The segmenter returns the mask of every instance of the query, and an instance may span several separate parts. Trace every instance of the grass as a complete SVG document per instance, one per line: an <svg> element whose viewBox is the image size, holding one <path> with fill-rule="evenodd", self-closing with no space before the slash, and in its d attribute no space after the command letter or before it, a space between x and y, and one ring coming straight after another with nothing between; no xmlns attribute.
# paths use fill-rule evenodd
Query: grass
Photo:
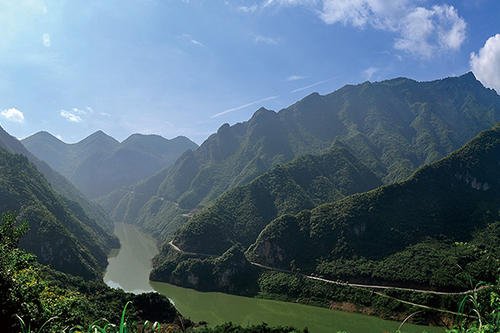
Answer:
<svg viewBox="0 0 500 333"><path fill-rule="evenodd" d="M200 333L308 333L307 329L301 331L287 327L282 327L272 328L264 324L252 326L244 328L230 323L223 324L212 328L204 326L185 328L172 325L167 325L163 327L157 322L146 321L141 324L127 321L127 309L132 302L127 302L122 310L119 324L111 323L105 319L100 319L91 324L86 328L80 326L68 327L63 329L61 333L158 333L162 332L177 333L183 332ZM493 291L489 293L489 300L485 305L484 300L477 291L480 285L478 285L473 293L464 297L459 306L458 312L462 314L456 320L457 325L453 328L446 331L448 333L500 333L500 297L497 291ZM45 333L52 332L49 327L60 318L53 317L46 321L38 330L34 330L20 317L16 315L20 324L20 333ZM401 328L416 312L405 319L394 333L401 333ZM349 333L344 331L339 331L336 333Z"/></svg>
<svg viewBox="0 0 500 333"><path fill-rule="evenodd" d="M126 316L127 308L132 302L128 301L123 308L119 323L117 324L110 323L107 319L103 318L96 321L91 324L86 328L80 326L68 327L63 329L62 333L117 333L157 333L161 332L161 323L146 321L141 325L137 325L133 323L129 323ZM16 314L19 321L21 329L20 333L38 333L51 332L44 329L49 329L51 323L59 318L57 317L53 317L48 320L41 326L39 330L32 330L29 324L27 326L24 320Z"/></svg>

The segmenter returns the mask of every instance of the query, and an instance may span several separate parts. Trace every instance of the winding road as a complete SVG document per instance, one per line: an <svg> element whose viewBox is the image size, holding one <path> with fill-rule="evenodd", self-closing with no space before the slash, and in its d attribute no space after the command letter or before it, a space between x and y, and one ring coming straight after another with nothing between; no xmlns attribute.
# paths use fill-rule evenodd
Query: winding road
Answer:
<svg viewBox="0 0 500 333"><path fill-rule="evenodd" d="M299 273L301 275L306 278L331 284L356 288L367 289L390 290L394 290L437 295L465 295L473 293L483 289L486 289L492 287L489 285L485 285L478 288L468 290L460 292L450 292L421 289L408 288L400 287L379 285L361 284L340 281L336 281L310 275ZM296 274L298 273L292 271L268 266L255 262L249 261L253 266L272 271L285 273ZM214 255L184 251L174 244L172 240L168 244L176 251L187 255L207 257L217 257Z"/></svg>

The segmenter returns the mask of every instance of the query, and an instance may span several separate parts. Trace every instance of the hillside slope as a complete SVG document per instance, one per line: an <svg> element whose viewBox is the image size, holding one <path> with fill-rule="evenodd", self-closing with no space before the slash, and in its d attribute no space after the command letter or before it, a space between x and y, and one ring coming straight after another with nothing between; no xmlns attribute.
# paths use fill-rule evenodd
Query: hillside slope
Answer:
<svg viewBox="0 0 500 333"><path fill-rule="evenodd" d="M221 255L234 244L240 244L247 247L253 243L264 227L276 217L285 214L293 214L305 209L310 209L322 203L333 201L354 193L364 192L381 185L380 180L342 145L337 143L325 153L320 155L305 155L285 164L276 166L247 185L237 187L225 193L215 201L213 206L204 209L194 215L187 224L182 227L175 237L174 242L186 251Z"/></svg>
<svg viewBox="0 0 500 333"><path fill-rule="evenodd" d="M363 306L382 315L400 311L415 312L415 308L406 309L401 303L378 299L369 286L396 286L407 290L385 290L386 295L436 308L453 309L464 295L443 295L428 293L433 290L454 292L467 290L480 281L496 283L500 265L500 131L500 123L492 129L481 133L462 148L443 159L422 168L405 181L350 196L295 214L283 214L269 223L247 249L235 244L222 254L215 256L193 250L204 235L195 234L191 239L174 239L174 244L165 244L153 263L152 279L197 289L253 295L257 293L275 297L332 305L344 302ZM364 288L347 288L341 281L363 284ZM211 224L217 235L224 239L225 233ZM335 283L318 282L318 276ZM211 228L207 237L213 241ZM188 232L179 236L192 237ZM416 294L412 288L421 290Z"/></svg>
<svg viewBox="0 0 500 333"><path fill-rule="evenodd" d="M36 157L26 149L20 141L10 135L0 127L0 147L14 154L20 154L26 156L30 162L34 164L38 170L47 180L56 192L66 199L69 206L80 206L88 217L93 220L109 233L113 233L113 222L106 212L97 204L89 200L69 181L63 176L54 170L46 163ZM112 241L113 247L118 246L118 240L112 236L114 240Z"/></svg>
<svg viewBox="0 0 500 333"><path fill-rule="evenodd" d="M58 270L87 278L97 278L104 269L107 263L107 254L116 241L96 223L87 217L79 206L62 198L52 190L49 184L25 156L12 154L0 148L0 212L16 212L21 220L29 222L29 231L21 241L21 247L37 255L41 263L48 264Z"/></svg>
<svg viewBox="0 0 500 333"><path fill-rule="evenodd" d="M353 195L338 201L320 206L312 210L306 210L296 215L284 215L275 220L267 226L249 250L249 254L255 261L277 267L289 267L292 262L296 265L308 268L317 260L331 260L343 258L364 258L378 260L389 256L430 238L442 241L468 241L476 230L483 228L488 224L500 220L500 124L493 129L482 133L462 148L444 159L422 168L406 181L392 185L381 187L365 193Z"/></svg>
<svg viewBox="0 0 500 333"><path fill-rule="evenodd" d="M154 176L129 189L113 193L100 202L118 220L140 224L156 234L165 237L171 231L165 229L164 221L176 221L177 226L185 222L183 215L208 204L228 189L248 183L273 166L307 153L319 153L330 147L335 140L341 140L354 155L386 183L406 179L418 166L435 161L463 145L480 131L489 128L500 119L500 97L493 90L483 87L470 72L462 76L427 82L422 82L401 78L379 82L346 86L328 95L312 94L278 113L261 108L248 121L231 126L225 124L196 150L183 154L171 168L165 169Z"/></svg>

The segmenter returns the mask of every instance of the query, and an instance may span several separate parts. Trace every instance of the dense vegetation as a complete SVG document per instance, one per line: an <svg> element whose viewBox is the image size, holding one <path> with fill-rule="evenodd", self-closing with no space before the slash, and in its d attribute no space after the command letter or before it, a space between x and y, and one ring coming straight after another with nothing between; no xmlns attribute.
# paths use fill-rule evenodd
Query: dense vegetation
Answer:
<svg viewBox="0 0 500 333"><path fill-rule="evenodd" d="M275 220L265 228L248 253L259 262L278 267L288 267L293 260L297 266L309 267L318 260L332 260L346 258L382 259L406 248L430 238L442 241L468 241L476 230L496 221L500 221L500 125L493 129L482 133L462 148L445 159L422 168L404 182L378 188L365 193L353 195L341 200L320 206L310 211L304 211L296 215L285 215Z"/></svg>
<svg viewBox="0 0 500 333"><path fill-rule="evenodd" d="M0 147L14 154L21 154L28 158L29 161L35 165L38 170L47 180L56 192L66 199L68 205L79 206L83 209L85 215L86 215L97 223L108 232L112 232L113 228L113 223L110 218L99 205L89 200L69 181L63 176L54 170L45 162L37 158L25 148L21 142L7 133L0 126Z"/></svg>
<svg viewBox="0 0 500 333"><path fill-rule="evenodd" d="M133 303L128 313L131 322L158 321L165 323L172 323L183 319L165 297L153 293L137 295L128 294L122 291L109 288L101 281L86 281L81 278L55 271L38 263L36 257L18 248L17 243L19 239L26 230L27 224L19 224L19 219L13 215L8 214L3 216L0 226L0 328L9 332L19 330L20 321L14 315L21 317L35 332L52 317L58 317L50 322L50 331L60 331L77 325L87 327L92 323L103 318L113 323L120 322L120 311L129 300Z"/></svg>
<svg viewBox="0 0 500 333"><path fill-rule="evenodd" d="M29 230L21 241L21 246L39 257L40 262L51 265L55 269L89 278L100 276L107 263L107 255L110 249L118 246L118 241L92 219L88 217L80 206L76 203L68 200L55 193L47 181L28 160L25 156L12 154L0 148L0 212L11 211L19 213L19 218L28 222Z"/></svg>
<svg viewBox="0 0 500 333"><path fill-rule="evenodd" d="M483 132L462 148L445 158L419 170L406 181L381 187L368 192L357 194L292 215L288 213L277 218L265 227L246 254L249 259L265 265L298 273L315 274L331 280L335 280L423 289L451 290L466 290L479 281L495 282L500 270L500 157L500 125ZM238 294L256 290L269 297L283 297L287 299L327 305L332 301L337 304L347 302L356 304L382 316L399 318L397 313L411 313L412 307L367 291L331 285L308 279L300 274L261 271L257 282L247 279L242 287L231 286ZM230 290L217 284L220 278L215 275L219 258L205 258L191 254L179 254L167 244L155 260L152 278L195 288L213 290ZM391 291L391 296L434 307L452 309L456 307L458 297L397 291ZM434 313L425 311L419 316L427 321L433 319ZM213 226L210 230L216 235L224 234ZM195 252L204 253L200 245ZM242 271L240 275L252 276ZM239 266L248 269L243 263Z"/></svg>
<svg viewBox="0 0 500 333"><path fill-rule="evenodd" d="M28 150L39 158L45 161L52 167L70 180L88 197L93 198L107 194L122 187L131 185L174 163L181 154L190 149L195 149L197 145L185 137L179 137L169 140L157 135L147 135L135 134L120 143L100 130L79 142L74 144L67 144L63 142L46 132L39 132L27 138L22 141Z"/></svg>
<svg viewBox="0 0 500 333"><path fill-rule="evenodd" d="M263 109L258 110L249 121L230 126L225 124L196 150L183 154L174 165L127 191L115 192L101 202L117 220L140 224L158 236L166 237L187 219L192 210L209 204L226 190L248 183L275 165L308 153L318 154L328 148L336 140L340 140L368 167L387 183L405 179L419 166L435 161L458 148L480 131L489 128L500 119L500 98L494 91L484 88L474 77L471 72L462 76L429 82L419 82L402 78L374 83L367 82L359 85L349 85L325 96L313 94L278 113ZM169 227L168 223L173 223L176 227Z"/></svg>
<svg viewBox="0 0 500 333"><path fill-rule="evenodd" d="M234 244L242 244L245 248L252 244L266 225L278 216L286 213L293 214L305 209L310 209L320 204L333 201L354 193L367 191L381 185L380 180L345 148L341 144L337 143L323 155L305 155L285 164L276 166L247 185L237 187L227 192L217 199L213 205L194 215L175 237L174 242L186 251L216 254L221 254Z"/></svg>

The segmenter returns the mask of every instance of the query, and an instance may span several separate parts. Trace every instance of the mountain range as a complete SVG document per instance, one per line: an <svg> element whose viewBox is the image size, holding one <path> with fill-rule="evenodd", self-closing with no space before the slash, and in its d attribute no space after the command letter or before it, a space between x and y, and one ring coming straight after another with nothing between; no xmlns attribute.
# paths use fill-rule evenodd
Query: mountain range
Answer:
<svg viewBox="0 0 500 333"><path fill-rule="evenodd" d="M196 144L185 137L178 137L168 140L158 135L151 135L133 134L121 143L101 131L97 131L79 142L72 144L67 144L47 132L39 132L22 140L23 145L34 155L48 163L52 168L67 178L83 193L90 198L94 198L105 195L117 189L131 185L155 173L161 169L170 165L183 153L188 150L197 148Z"/></svg>
<svg viewBox="0 0 500 333"><path fill-rule="evenodd" d="M470 72L461 76L426 82L419 82L404 78L346 86L330 94L322 96L315 93L278 112L260 109L248 121L230 126L225 124L196 150L186 152L171 166L127 189L121 189L101 198L98 202L117 220L138 224L161 239L168 238L197 211L211 205L216 198L226 191L248 183L274 166L305 154L321 154L336 141L340 142L362 163L386 184L405 179L420 166L438 160L464 144L480 131L492 127L500 118L500 98L493 90L485 88Z"/></svg>
<svg viewBox="0 0 500 333"><path fill-rule="evenodd" d="M470 281L495 282L498 274L500 227L500 122L495 127L480 134L460 149L443 159L420 168L405 181L381 186L369 191L355 194L296 213L285 212L262 227L259 219L246 221L250 225L255 221L261 231L241 234L255 236L254 240L238 237L237 229L225 225L223 212L219 221L191 219L180 231L170 244L165 244L154 262L153 279L205 290L221 290L246 293L253 288L258 292L305 298L335 298L351 301L358 296L347 290L332 295L331 288L310 287L298 288L287 284L294 283L293 276L276 277L276 272L256 272L255 263L280 271L299 272L321 276L331 280L445 290L463 290L470 287ZM241 204L236 213L255 210L247 200L240 200ZM216 241L212 234L220 235L222 246L212 245ZM434 300L429 300L434 305L447 306ZM243 226L240 230L251 230L252 226ZM291 193L286 186L283 193ZM228 235L232 237L233 242L228 242ZM214 209L221 205L217 200ZM183 250L182 254L172 244ZM265 173L262 178L270 177Z"/></svg>

